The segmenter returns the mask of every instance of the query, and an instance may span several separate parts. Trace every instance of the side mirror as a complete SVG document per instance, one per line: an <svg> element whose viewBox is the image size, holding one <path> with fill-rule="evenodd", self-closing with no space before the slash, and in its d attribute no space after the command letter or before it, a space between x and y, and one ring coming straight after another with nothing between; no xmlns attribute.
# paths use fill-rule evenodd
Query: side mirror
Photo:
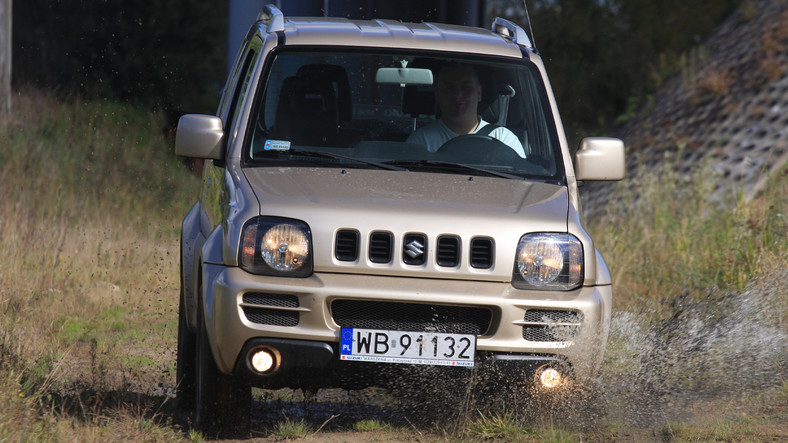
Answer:
<svg viewBox="0 0 788 443"><path fill-rule="evenodd" d="M177 129L175 147L175 153L180 156L207 159L222 160L224 156L224 136L222 120L218 117L206 115L188 114L180 117Z"/></svg>
<svg viewBox="0 0 788 443"><path fill-rule="evenodd" d="M596 137L589 137L581 140L580 147L575 156L576 180L587 181L606 181L621 180L626 176L625 163L624 144L622 140L614 138Z"/></svg>

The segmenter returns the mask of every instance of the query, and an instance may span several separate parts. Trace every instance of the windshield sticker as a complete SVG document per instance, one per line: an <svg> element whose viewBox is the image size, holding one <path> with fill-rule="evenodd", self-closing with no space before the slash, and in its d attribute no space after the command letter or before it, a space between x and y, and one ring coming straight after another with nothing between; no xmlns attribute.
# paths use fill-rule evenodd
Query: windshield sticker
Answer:
<svg viewBox="0 0 788 443"><path fill-rule="evenodd" d="M289 141L277 140L266 140L264 148L265 151L289 151L291 144Z"/></svg>

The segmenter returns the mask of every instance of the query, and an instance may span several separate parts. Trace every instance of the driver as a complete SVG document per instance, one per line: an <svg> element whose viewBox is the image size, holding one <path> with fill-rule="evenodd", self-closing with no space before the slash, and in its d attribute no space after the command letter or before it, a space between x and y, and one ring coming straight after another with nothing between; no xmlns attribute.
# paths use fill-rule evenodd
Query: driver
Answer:
<svg viewBox="0 0 788 443"><path fill-rule="evenodd" d="M449 64L442 67L438 73L435 91L436 101L441 111L441 118L416 130L408 137L407 142L420 144L426 146L429 152L435 152L447 141L460 135L480 133L485 133L482 129L490 124L480 117L477 109L482 97L482 87L475 69L471 65ZM521 157L526 157L523 147L519 140L511 131L504 127L495 127L488 135L502 142L514 150Z"/></svg>

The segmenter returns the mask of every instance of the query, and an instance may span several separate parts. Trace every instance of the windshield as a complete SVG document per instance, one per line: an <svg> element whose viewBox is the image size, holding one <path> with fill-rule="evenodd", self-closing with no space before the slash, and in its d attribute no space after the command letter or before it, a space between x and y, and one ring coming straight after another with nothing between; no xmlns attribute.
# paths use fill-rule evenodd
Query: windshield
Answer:
<svg viewBox="0 0 788 443"><path fill-rule="evenodd" d="M539 72L529 61L430 55L426 53L357 52L289 50L277 51L268 66L263 89L257 93L252 115L253 121L246 139L244 158L249 166L274 165L385 169L483 175L511 178L563 179L563 169L552 117Z"/></svg>

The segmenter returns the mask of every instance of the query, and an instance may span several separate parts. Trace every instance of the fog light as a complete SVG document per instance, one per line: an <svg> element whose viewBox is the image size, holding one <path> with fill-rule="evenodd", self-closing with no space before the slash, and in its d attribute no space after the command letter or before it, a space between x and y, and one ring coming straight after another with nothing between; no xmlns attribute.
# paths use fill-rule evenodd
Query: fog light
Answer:
<svg viewBox="0 0 788 443"><path fill-rule="evenodd" d="M274 367L275 360L273 354L266 350L262 349L257 351L252 355L251 360L252 367L259 373L264 373L268 371Z"/></svg>
<svg viewBox="0 0 788 443"><path fill-rule="evenodd" d="M555 388L562 383L563 377L559 371L553 368L545 368L540 372L539 376L539 380L542 387L549 389Z"/></svg>

